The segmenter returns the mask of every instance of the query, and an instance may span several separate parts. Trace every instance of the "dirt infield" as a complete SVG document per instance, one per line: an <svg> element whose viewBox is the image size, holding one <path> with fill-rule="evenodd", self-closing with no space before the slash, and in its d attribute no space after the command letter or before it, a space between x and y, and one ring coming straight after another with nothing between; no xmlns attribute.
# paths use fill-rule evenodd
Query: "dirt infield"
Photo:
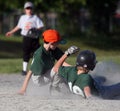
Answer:
<svg viewBox="0 0 120 111"><path fill-rule="evenodd" d="M120 100L106 100L98 99L90 100L86 100L80 97L72 98L74 97L69 98L64 96L58 97L52 97L48 95L45 94L39 95L39 93L35 93L33 92L37 89L30 87L28 89L29 93L25 93L27 94L23 96L17 94L17 93L21 86L25 76L21 76L20 74L13 74L9 75L5 74L4 75L0 75L0 111L81 111L119 111L120 109ZM37 92L41 91L42 90L38 89ZM30 91L35 90L32 92Z"/></svg>

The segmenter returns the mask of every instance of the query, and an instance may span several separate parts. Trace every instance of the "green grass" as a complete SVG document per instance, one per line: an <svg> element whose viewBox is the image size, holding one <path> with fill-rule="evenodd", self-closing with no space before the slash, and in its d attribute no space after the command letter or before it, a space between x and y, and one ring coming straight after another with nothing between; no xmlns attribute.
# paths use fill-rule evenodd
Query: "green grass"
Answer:
<svg viewBox="0 0 120 111"><path fill-rule="evenodd" d="M67 40L67 44L63 45L60 45L60 47L64 52L69 46L73 45L77 45L76 46L80 47L81 50L88 49L93 50L96 54L98 62L99 61L106 61L108 60L113 61L117 63L120 63L120 46L119 44L120 40L117 38L119 37L111 36L108 38L107 38L103 36L93 36L89 37L82 35L81 36L77 35L74 37L69 36L63 37ZM1 35L0 38L0 73L17 73L21 72L22 66L22 37L15 36L11 37L6 37ZM73 65L75 65L76 58L74 57L77 55L73 55L67 59L67 63L68 62Z"/></svg>
<svg viewBox="0 0 120 111"><path fill-rule="evenodd" d="M17 73L21 71L22 67L22 59L0 59L0 73Z"/></svg>
<svg viewBox="0 0 120 111"><path fill-rule="evenodd" d="M0 58L18 58L22 57L22 37L16 37L18 36L10 37L6 37L1 35L0 38L0 47L1 45L0 50Z"/></svg>
<svg viewBox="0 0 120 111"><path fill-rule="evenodd" d="M18 58L14 59L0 59L0 74L7 73L7 74L16 73L20 73L22 68L22 59L16 59ZM101 56L96 58L98 59L96 60L101 61L112 61L117 63L120 64L120 56L114 56L116 57L111 56L107 57L105 56L103 57ZM73 65L75 65L76 57L74 56L70 56L67 60L67 62Z"/></svg>

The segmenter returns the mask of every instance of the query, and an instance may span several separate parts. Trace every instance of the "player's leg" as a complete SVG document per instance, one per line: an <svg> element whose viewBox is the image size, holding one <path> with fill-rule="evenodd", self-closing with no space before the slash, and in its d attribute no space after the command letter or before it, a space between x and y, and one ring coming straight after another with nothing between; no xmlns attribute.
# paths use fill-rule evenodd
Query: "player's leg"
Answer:
<svg viewBox="0 0 120 111"><path fill-rule="evenodd" d="M58 96L59 94L59 96L69 92L68 90L69 90L68 86L65 81L60 75L59 77L59 74L54 72L53 69L52 69L50 73L51 79L50 90L50 94L53 96Z"/></svg>
<svg viewBox="0 0 120 111"><path fill-rule="evenodd" d="M28 63L30 59L30 58L31 48L30 50L31 46L31 42L29 38L25 37L23 37L23 64L22 75L26 75L27 71Z"/></svg>
<svg viewBox="0 0 120 111"><path fill-rule="evenodd" d="M48 70L45 74L38 75L32 74L32 77L33 83L39 86L42 86L47 84L50 83L51 80L50 75L50 71L52 70Z"/></svg>
<svg viewBox="0 0 120 111"><path fill-rule="evenodd" d="M31 53L33 53L40 47L39 38L35 39L31 39Z"/></svg>
<svg viewBox="0 0 120 111"><path fill-rule="evenodd" d="M51 81L51 86L54 87L59 87L59 84L62 79L61 78L58 74L59 73L54 72L53 69L52 69L50 73Z"/></svg>
<svg viewBox="0 0 120 111"><path fill-rule="evenodd" d="M32 77L31 77L34 84L38 86L41 86L43 82L42 80L43 80L41 75L36 75L32 74Z"/></svg>
<svg viewBox="0 0 120 111"><path fill-rule="evenodd" d="M104 90L103 94L102 92L102 97L106 99L113 99L117 97L118 95L120 98L120 83L118 83L113 85L107 86L103 86Z"/></svg>

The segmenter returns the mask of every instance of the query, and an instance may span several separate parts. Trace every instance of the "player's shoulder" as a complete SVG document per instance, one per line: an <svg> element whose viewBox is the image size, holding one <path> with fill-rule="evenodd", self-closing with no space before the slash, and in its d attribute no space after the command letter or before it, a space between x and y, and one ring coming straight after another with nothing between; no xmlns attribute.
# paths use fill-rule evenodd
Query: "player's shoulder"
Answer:
<svg viewBox="0 0 120 111"><path fill-rule="evenodd" d="M26 14L22 14L21 17L26 17L27 15Z"/></svg>
<svg viewBox="0 0 120 111"><path fill-rule="evenodd" d="M23 19L27 17L27 16L28 15L24 14L19 17L22 19Z"/></svg>
<svg viewBox="0 0 120 111"><path fill-rule="evenodd" d="M90 74L80 74L83 76L81 76L83 80L88 81L92 80L92 78Z"/></svg>
<svg viewBox="0 0 120 111"><path fill-rule="evenodd" d="M45 48L44 47L42 43L41 46L34 52L41 54L44 52L46 52Z"/></svg>
<svg viewBox="0 0 120 111"><path fill-rule="evenodd" d="M32 18L38 19L40 17L36 14L31 15L34 17Z"/></svg>
<svg viewBox="0 0 120 111"><path fill-rule="evenodd" d="M34 53L34 57L41 57L42 53L42 50L41 45Z"/></svg>
<svg viewBox="0 0 120 111"><path fill-rule="evenodd" d="M66 72L68 72L72 73L76 72L76 68L73 66L62 66L59 68L66 70Z"/></svg>
<svg viewBox="0 0 120 111"><path fill-rule="evenodd" d="M91 75L87 73L83 73L82 76L87 77L91 77Z"/></svg>

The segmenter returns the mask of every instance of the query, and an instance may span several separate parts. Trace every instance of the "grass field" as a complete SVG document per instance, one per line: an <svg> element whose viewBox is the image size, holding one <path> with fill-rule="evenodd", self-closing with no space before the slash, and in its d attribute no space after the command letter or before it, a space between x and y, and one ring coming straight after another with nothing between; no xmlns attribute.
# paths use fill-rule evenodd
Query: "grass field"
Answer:
<svg viewBox="0 0 120 111"><path fill-rule="evenodd" d="M109 39L104 37L105 36L95 37L86 37L82 35L83 36L67 37L63 37L67 40L67 44L63 45L60 45L60 46L64 52L69 46L74 45L79 46L81 50L88 49L92 50L96 53L98 62L99 61L104 61L111 60L115 62L120 63L120 49L119 40L117 40L114 36L114 40L112 35L111 39L109 36ZM22 38L17 36L9 37L5 37L1 35L0 38L0 73L17 73L21 72L22 66ZM72 56L67 59L67 60L69 63L74 65L75 63L75 56L77 55L72 55ZM42 42L41 40L40 42Z"/></svg>

